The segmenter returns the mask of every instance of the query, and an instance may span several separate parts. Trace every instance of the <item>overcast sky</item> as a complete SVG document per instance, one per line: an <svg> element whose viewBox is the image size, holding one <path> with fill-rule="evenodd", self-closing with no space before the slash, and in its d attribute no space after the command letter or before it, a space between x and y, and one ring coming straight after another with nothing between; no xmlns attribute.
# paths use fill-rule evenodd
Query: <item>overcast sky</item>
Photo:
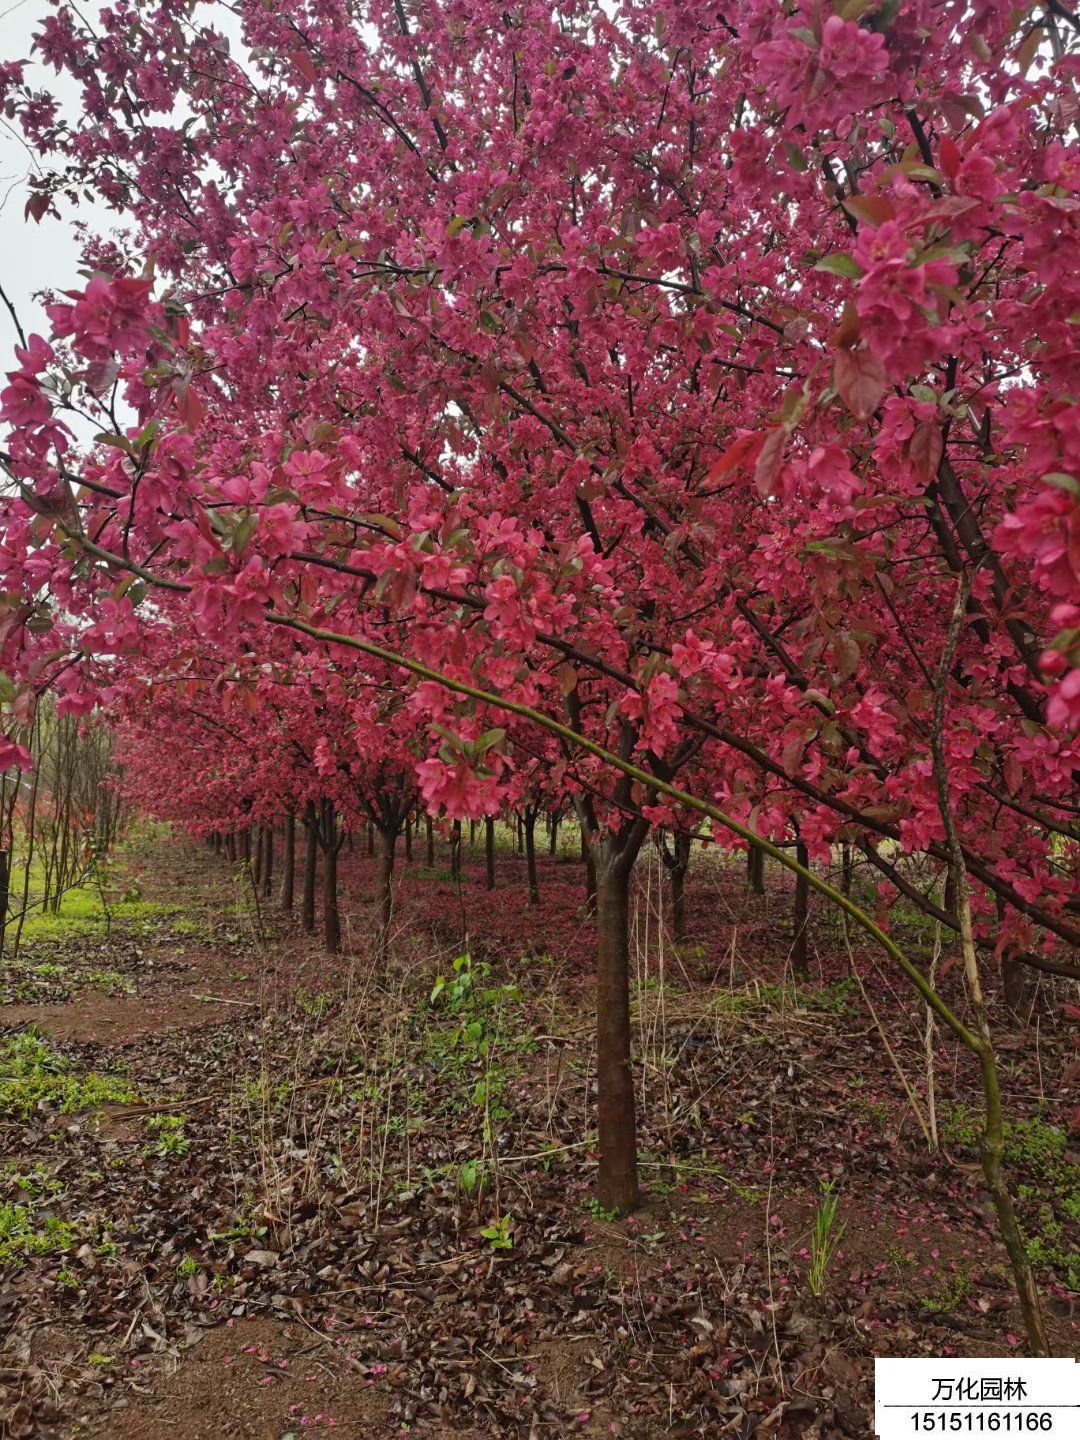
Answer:
<svg viewBox="0 0 1080 1440"><path fill-rule="evenodd" d="M15 305L25 332L47 333L47 320L34 293L46 287L61 289L79 286L80 249L71 221L80 220L99 232L106 232L122 220L115 212L83 201L73 210L60 198L61 218L46 217L38 224L23 215L29 191L27 181L35 168L35 161L21 140L21 131L0 113L0 283ZM77 113L81 88L66 75L32 60L32 37L42 19L53 10L46 0L0 0L0 61L27 60L26 78L32 89L46 89L57 96L69 116ZM15 365L12 349L18 338L6 308L0 304L0 375ZM235 46L239 45L239 26L228 9L211 1L202 12ZM104 6L94 0L79 8L86 17L95 16Z"/></svg>
<svg viewBox="0 0 1080 1440"><path fill-rule="evenodd" d="M75 237L68 222L47 217L38 225L23 217L28 191L27 180L35 164L21 140L18 127L0 116L0 272L4 289L15 304L25 330L43 332L47 323L39 304L32 299L33 292L47 286L66 289L77 283L79 256ZM49 13L48 0L0 0L0 58L6 61L31 58L31 38L42 17ZM66 101L77 98L78 87L49 69L36 64L27 67L27 80L33 88L48 88ZM7 310L0 305L0 372L13 367L12 347L17 338ZM80 209L80 217L102 228L108 228L107 217L84 204Z"/></svg>

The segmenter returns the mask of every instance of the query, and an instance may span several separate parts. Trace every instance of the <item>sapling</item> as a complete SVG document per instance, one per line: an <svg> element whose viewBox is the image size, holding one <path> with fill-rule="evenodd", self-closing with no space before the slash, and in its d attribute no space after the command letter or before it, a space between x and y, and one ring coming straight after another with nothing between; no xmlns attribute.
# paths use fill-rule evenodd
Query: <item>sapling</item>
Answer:
<svg viewBox="0 0 1080 1440"><path fill-rule="evenodd" d="M822 1183L821 1200L815 1213L811 1238L811 1261L807 1284L813 1296L820 1296L824 1290L828 1271L837 1248L846 1230L846 1221L837 1220L839 1195L833 1180Z"/></svg>

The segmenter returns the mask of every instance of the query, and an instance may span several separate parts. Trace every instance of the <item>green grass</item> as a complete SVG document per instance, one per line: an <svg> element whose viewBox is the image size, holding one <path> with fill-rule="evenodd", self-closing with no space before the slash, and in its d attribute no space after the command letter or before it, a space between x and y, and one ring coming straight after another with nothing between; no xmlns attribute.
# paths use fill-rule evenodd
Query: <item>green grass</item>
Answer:
<svg viewBox="0 0 1080 1440"><path fill-rule="evenodd" d="M137 885L121 885L122 877L113 866L102 877L108 907L102 903L101 887L91 879L62 893L58 912L44 911L39 902L44 892L45 871L39 860L35 859L31 865L27 901L28 907L22 930L22 943L65 941L74 936L104 934L109 921L129 926L150 925L179 913L179 906L143 900ZM15 915L21 910L25 872L24 867L16 863L11 874L10 906ZM13 935L18 921L9 918L8 933Z"/></svg>
<svg viewBox="0 0 1080 1440"><path fill-rule="evenodd" d="M50 1047L47 1041L35 1031L27 1030L12 1036L0 1050L0 1114L27 1116L40 1106L67 1115L88 1109L96 1109L105 1104L132 1102L140 1097L123 1077L92 1072L80 1076L72 1073L68 1062Z"/></svg>
<svg viewBox="0 0 1080 1440"><path fill-rule="evenodd" d="M71 1249L75 1240L75 1226L52 1215L38 1217L32 1205L0 1200L0 1268L21 1268L31 1257L63 1253Z"/></svg>
<svg viewBox="0 0 1080 1440"><path fill-rule="evenodd" d="M713 1001L714 1008L720 1011L738 1013L757 1010L798 1010L834 1014L851 1013L854 982L845 979L827 986L813 987L755 983L741 990L717 991Z"/></svg>
<svg viewBox="0 0 1080 1440"><path fill-rule="evenodd" d="M1029 1256L1034 1264L1045 1266L1064 1276L1070 1289L1080 1291L1080 1169L1069 1156L1066 1132L1037 1115L1027 1119L1004 1123L1004 1165L1010 1170L1030 1178L1034 1183L1019 1183L1016 1190ZM977 1151L982 1123L979 1113L962 1103L944 1106L940 1121L942 1138L949 1144Z"/></svg>

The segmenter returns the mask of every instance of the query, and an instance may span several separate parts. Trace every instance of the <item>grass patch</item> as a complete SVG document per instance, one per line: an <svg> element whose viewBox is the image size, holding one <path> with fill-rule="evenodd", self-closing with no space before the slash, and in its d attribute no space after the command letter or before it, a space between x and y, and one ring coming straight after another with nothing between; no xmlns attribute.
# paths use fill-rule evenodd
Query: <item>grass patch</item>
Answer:
<svg viewBox="0 0 1080 1440"><path fill-rule="evenodd" d="M32 1205L5 1201L0 1201L0 1268L21 1268L33 1257L67 1252L73 1247L76 1235L75 1226L52 1215L37 1217Z"/></svg>
<svg viewBox="0 0 1080 1440"><path fill-rule="evenodd" d="M131 1102L139 1098L128 1082L121 1077L92 1072L81 1076L72 1073L68 1062L50 1047L47 1041L36 1031L28 1030L17 1034L8 1040L0 1052L0 1112L25 1117L40 1106L66 1114L97 1108L104 1104Z"/></svg>
<svg viewBox="0 0 1080 1440"><path fill-rule="evenodd" d="M1004 1122L1004 1165L1027 1178L1016 1187L1029 1256L1033 1264L1044 1266L1062 1275L1071 1290L1080 1290L1080 1169L1068 1156L1068 1140L1065 1131L1037 1115L1025 1120ZM947 1143L977 1151L982 1124L981 1114L969 1106L954 1103L943 1110L940 1130Z"/></svg>
<svg viewBox="0 0 1080 1440"><path fill-rule="evenodd" d="M35 1256L63 1253L72 1248L76 1237L75 1226L48 1213L38 1214L40 1207L47 1206L62 1186L50 1177L42 1165L37 1164L24 1171L14 1162L9 1162L0 1172L0 1181L5 1189L14 1190L14 1199L0 1199L0 1268L19 1269Z"/></svg>
<svg viewBox="0 0 1080 1440"><path fill-rule="evenodd" d="M845 979L826 986L806 987L754 982L741 990L728 990L717 992L712 1002L714 1009L726 1013L741 1013L758 1010L780 1011L785 1010L840 1014L853 1012L854 982Z"/></svg>

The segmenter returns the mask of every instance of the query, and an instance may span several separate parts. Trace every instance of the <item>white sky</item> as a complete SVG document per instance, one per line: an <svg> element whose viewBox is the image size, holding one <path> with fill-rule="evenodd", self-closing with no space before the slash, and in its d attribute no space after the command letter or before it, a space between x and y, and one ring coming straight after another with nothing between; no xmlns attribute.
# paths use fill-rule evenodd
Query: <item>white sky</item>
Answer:
<svg viewBox="0 0 1080 1440"><path fill-rule="evenodd" d="M81 200L78 208L69 208L62 197L56 200L62 218L46 217L38 224L24 216L29 176L34 172L35 161L23 143L18 125L10 123L0 112L0 283L16 308L25 332L48 334L48 322L34 294L44 288L74 288L82 283L79 275L80 247L71 222L79 219L101 234L122 223L122 217L104 207ZM29 60L24 76L32 89L52 92L70 117L78 114L80 88L70 77L32 59L32 37L43 18L55 10L46 0L0 0L0 61ZM0 376L15 365L12 349L18 338L7 309L0 303ZM210 0L214 27L229 37L235 53L242 53L238 23L229 9ZM96 0L78 8L91 21L104 6Z"/></svg>
<svg viewBox="0 0 1080 1440"><path fill-rule="evenodd" d="M25 331L47 333L45 315L31 294L45 287L70 288L79 283L78 270L79 257L75 234L65 221L47 217L38 226L23 214L29 191L26 182L35 165L21 139L18 127L0 116L0 282L19 313ZM31 36L50 9L47 0L0 0L0 58L6 61L31 59ZM25 70L28 82L35 89L48 89L66 101L78 99L78 88L66 75L57 76L52 69L34 63ZM18 338L6 308L0 305L0 373L14 366L12 348ZM89 223L108 229L106 214L83 203L78 214Z"/></svg>

